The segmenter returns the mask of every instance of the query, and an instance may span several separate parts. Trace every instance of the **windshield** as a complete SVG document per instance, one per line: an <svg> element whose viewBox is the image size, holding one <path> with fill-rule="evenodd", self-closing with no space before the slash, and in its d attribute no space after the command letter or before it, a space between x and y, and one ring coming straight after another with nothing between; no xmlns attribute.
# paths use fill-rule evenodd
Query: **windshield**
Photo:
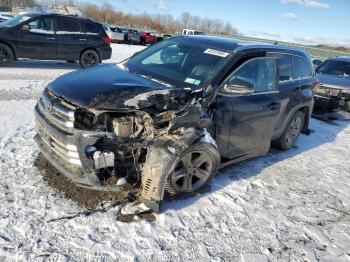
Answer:
<svg viewBox="0 0 350 262"><path fill-rule="evenodd" d="M319 66L316 70L317 73L334 75L338 76L349 77L350 75L350 62L344 61L331 60L327 60Z"/></svg>
<svg viewBox="0 0 350 262"><path fill-rule="evenodd" d="M23 22L27 21L28 19L32 18L32 16L24 15L18 15L20 16L16 16L5 21L1 23L0 24L1 26L6 27L13 27L18 25Z"/></svg>
<svg viewBox="0 0 350 262"><path fill-rule="evenodd" d="M177 42L174 40L167 40L155 45L151 46L133 57L124 65L130 72L134 73L165 82L176 87L189 87L193 89L199 89L212 80L226 64L230 58L230 53L225 51L210 48L189 43Z"/></svg>

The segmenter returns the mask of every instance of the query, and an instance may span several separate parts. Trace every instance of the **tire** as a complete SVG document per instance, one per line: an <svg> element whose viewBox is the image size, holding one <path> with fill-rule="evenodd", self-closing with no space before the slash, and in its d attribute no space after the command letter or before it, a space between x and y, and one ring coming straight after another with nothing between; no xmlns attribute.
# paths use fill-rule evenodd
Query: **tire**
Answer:
<svg viewBox="0 0 350 262"><path fill-rule="evenodd" d="M87 50L86 50L81 54L79 62L82 68L86 68L98 65L100 63L100 59L99 55L95 50L89 49Z"/></svg>
<svg viewBox="0 0 350 262"><path fill-rule="evenodd" d="M204 188L205 189L217 172L220 166L220 156L218 150L213 145L206 143L200 143L192 145L183 152L174 170L169 176L166 190L169 195L174 196L180 196L185 194L201 192Z"/></svg>
<svg viewBox="0 0 350 262"><path fill-rule="evenodd" d="M8 67L13 65L15 61L14 54L12 50L8 45L0 43L0 67Z"/></svg>
<svg viewBox="0 0 350 262"><path fill-rule="evenodd" d="M145 40L141 40L140 43L141 45L145 46L146 44Z"/></svg>
<svg viewBox="0 0 350 262"><path fill-rule="evenodd" d="M305 120L305 116L303 112L299 111L297 111L291 119L283 133L279 139L272 141L272 145L276 148L283 150L288 150L293 147L295 142L299 136L302 130Z"/></svg>

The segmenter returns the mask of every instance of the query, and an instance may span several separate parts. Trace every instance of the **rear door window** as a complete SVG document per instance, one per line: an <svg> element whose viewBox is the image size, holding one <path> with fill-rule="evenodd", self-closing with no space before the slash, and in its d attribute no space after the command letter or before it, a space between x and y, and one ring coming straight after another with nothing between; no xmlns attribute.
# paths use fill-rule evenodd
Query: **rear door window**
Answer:
<svg viewBox="0 0 350 262"><path fill-rule="evenodd" d="M80 21L77 19L70 18L64 17L59 17L58 22L58 27L57 34L59 34L63 35L68 34L70 35L75 34L79 35L80 34L84 34Z"/></svg>
<svg viewBox="0 0 350 262"><path fill-rule="evenodd" d="M291 55L275 53L270 54L268 55L277 58L277 63L279 71L279 80L280 84L282 82L288 81L293 79L293 60Z"/></svg>
<svg viewBox="0 0 350 262"><path fill-rule="evenodd" d="M85 23L85 30L87 35L99 35L99 30L97 26L95 24L91 23Z"/></svg>
<svg viewBox="0 0 350 262"><path fill-rule="evenodd" d="M314 74L313 73L309 65L304 58L297 56L293 56L293 63L294 71L293 78L299 80L297 79L302 79L310 77Z"/></svg>

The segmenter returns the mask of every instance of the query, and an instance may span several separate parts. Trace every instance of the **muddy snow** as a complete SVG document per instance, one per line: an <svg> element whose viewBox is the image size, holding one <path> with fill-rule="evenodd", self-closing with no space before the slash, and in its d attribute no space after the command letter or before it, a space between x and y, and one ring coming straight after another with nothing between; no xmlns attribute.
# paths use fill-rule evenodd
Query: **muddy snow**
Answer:
<svg viewBox="0 0 350 262"><path fill-rule="evenodd" d="M350 123L343 121L323 122L315 119L311 120L312 133L308 136L302 135L293 149L283 152L273 150L266 156L234 165L221 170L212 182L210 191L188 199L165 201L153 222L143 220L127 223L116 221L117 207L110 204L115 195L76 188L53 170L42 167L38 150L32 138L35 134L33 108L36 100L47 83L64 73L79 69L78 65L59 62L19 61L14 68L0 68L0 229L0 261L145 261L350 261ZM113 58L105 63L115 63L126 58L143 47L124 45L113 45ZM100 210L95 212L85 212L90 207Z"/></svg>

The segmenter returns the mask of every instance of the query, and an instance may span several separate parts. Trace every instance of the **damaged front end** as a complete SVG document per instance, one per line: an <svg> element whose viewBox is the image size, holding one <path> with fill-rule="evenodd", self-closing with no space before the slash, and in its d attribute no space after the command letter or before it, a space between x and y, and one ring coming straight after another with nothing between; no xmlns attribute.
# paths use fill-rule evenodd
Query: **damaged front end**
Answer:
<svg viewBox="0 0 350 262"><path fill-rule="evenodd" d="M169 175L174 169L184 151L191 145L200 141L216 146L215 142L207 131L212 127L212 115L200 105L200 93L190 90L156 90L136 95L124 101L124 106L121 110L115 109L99 109L74 105L62 97L57 96L50 90L46 88L35 109L37 132L35 139L43 155L59 172L69 178L79 186L98 190L115 191L137 189L140 203L157 212L159 202L163 199L165 191L169 188ZM111 101L106 98L106 103L110 105ZM129 207L127 213L134 209ZM100 97L99 101L105 100Z"/></svg>
<svg viewBox="0 0 350 262"><path fill-rule="evenodd" d="M342 110L349 112L350 112L350 90L348 89L343 89L335 87L330 87L322 85L321 85L315 89L315 110L319 112L333 112L337 111Z"/></svg>

